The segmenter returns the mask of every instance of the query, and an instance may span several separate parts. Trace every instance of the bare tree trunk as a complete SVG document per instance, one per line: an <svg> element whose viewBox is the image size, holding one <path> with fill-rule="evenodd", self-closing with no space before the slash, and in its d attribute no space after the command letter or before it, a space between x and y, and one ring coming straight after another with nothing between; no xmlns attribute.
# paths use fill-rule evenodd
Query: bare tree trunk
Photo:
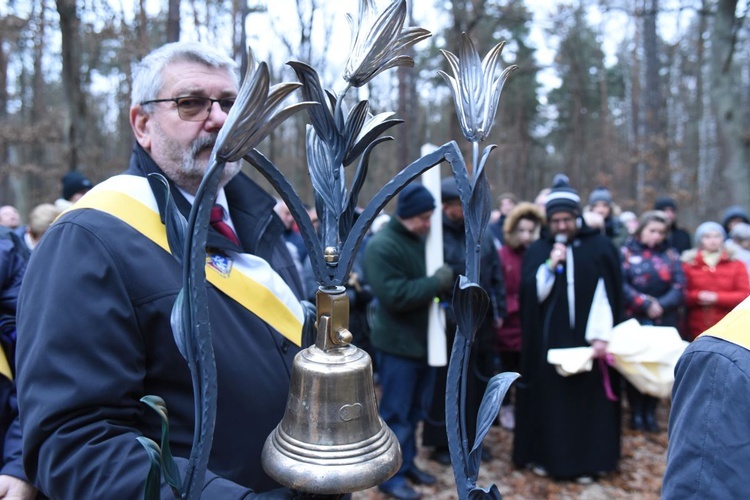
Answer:
<svg viewBox="0 0 750 500"><path fill-rule="evenodd" d="M407 67L399 66L397 70L398 86L398 117L406 122L396 130L396 161L399 168L404 167L419 157L420 146L417 142L418 119L417 112L416 69ZM413 25L412 4L408 3L408 25ZM411 46L407 53L413 57L415 52Z"/></svg>
<svg viewBox="0 0 750 500"><path fill-rule="evenodd" d="M641 30L639 24L641 23L636 23L635 38L633 46L633 59L631 77L632 81L631 98L631 109L632 157L634 158L635 176L636 180L635 189L635 196L637 207L644 207L645 175L646 165L643 158L641 139L641 120L640 116L641 88L640 80L641 76L640 54L639 49L640 34Z"/></svg>
<svg viewBox="0 0 750 500"><path fill-rule="evenodd" d="M644 135L646 159L649 167L649 184L653 187L657 194L664 194L670 191L667 139L665 117L665 102L660 75L661 63L659 59L660 47L657 31L657 18L659 11L659 0L650 0L648 8L644 11L643 32L643 47L645 70L645 86L643 90L644 103Z"/></svg>
<svg viewBox="0 0 750 500"><path fill-rule="evenodd" d="M710 91L712 102L712 108L716 118L718 139L720 145L719 164L724 166L724 178L728 194L726 203L736 203L746 207L750 205L750 143L743 129L742 110L737 108L737 103L741 101L735 75L732 70L732 61L735 48L739 20L736 16L737 0L719 0L711 36L711 52Z"/></svg>
<svg viewBox="0 0 750 500"><path fill-rule="evenodd" d="M166 32L167 42L172 42L179 41L180 37L180 0L168 0L168 10Z"/></svg>
<svg viewBox="0 0 750 500"><path fill-rule="evenodd" d="M83 51L80 32L80 21L77 14L76 0L57 0L57 8L60 18L60 27L62 42L62 68L63 86L66 97L66 113L65 134L68 150L67 166L69 170L76 170L79 165L79 150L86 135L85 125L87 112L81 82L81 55Z"/></svg>

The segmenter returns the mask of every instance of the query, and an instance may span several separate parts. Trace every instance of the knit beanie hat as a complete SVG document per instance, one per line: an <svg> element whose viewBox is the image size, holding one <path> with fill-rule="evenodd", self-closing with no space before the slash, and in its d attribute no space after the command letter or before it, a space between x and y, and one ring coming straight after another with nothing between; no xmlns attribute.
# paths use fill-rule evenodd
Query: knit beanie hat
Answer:
<svg viewBox="0 0 750 500"><path fill-rule="evenodd" d="M655 200L653 208L655 210L659 210L664 211L667 207L677 211L677 206L675 201L673 198L666 196L660 196Z"/></svg>
<svg viewBox="0 0 750 500"><path fill-rule="evenodd" d="M613 202L612 196L609 190L605 187L599 186L592 191L589 196L589 205L593 206L596 202L605 202L606 204L611 206Z"/></svg>
<svg viewBox="0 0 750 500"><path fill-rule="evenodd" d="M700 246L701 240L703 236L707 233L712 232L718 232L722 236L722 240L726 239L726 233L722 225L716 222L712 221L708 221L703 223L698 226L695 232L694 237L694 242L696 246Z"/></svg>
<svg viewBox="0 0 750 500"><path fill-rule="evenodd" d="M93 186L92 182L77 171L71 171L64 175L62 179L62 199L69 200L77 193L90 190Z"/></svg>
<svg viewBox="0 0 750 500"><path fill-rule="evenodd" d="M741 219L746 223L750 223L750 218L748 217L748 213L744 210L742 206L734 205L729 207L724 211L723 216L723 224L726 228L727 223L732 219L737 218Z"/></svg>
<svg viewBox="0 0 750 500"><path fill-rule="evenodd" d="M441 180L441 197L443 202L448 201L455 200L460 198L455 178L453 177L447 177Z"/></svg>
<svg viewBox="0 0 750 500"><path fill-rule="evenodd" d="M406 186L400 193L397 200L396 214L402 219L406 219L431 211L435 209L435 201L432 195L425 187L420 184L413 183Z"/></svg>
<svg viewBox="0 0 750 500"><path fill-rule="evenodd" d="M569 212L575 215L581 214L580 197L576 191L570 185L569 178L564 174L557 174L554 179L552 189L546 199L546 216L548 220L554 213L561 212Z"/></svg>

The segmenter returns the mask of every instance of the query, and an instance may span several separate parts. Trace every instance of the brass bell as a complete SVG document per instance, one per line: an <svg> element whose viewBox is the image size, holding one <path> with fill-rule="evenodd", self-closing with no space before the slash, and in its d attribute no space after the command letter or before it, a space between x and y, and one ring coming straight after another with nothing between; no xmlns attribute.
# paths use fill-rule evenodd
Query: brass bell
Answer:
<svg viewBox="0 0 750 500"><path fill-rule="evenodd" d="M340 494L363 490L382 483L397 472L402 462L400 447L396 437L379 416L372 375L372 364L369 354L351 344L351 334L348 329L349 303L344 287L339 287L319 290L317 296L317 337L315 345L301 351L294 359L288 401L283 419L267 439L263 449L262 462L266 473L281 484L294 490L312 494Z"/></svg>

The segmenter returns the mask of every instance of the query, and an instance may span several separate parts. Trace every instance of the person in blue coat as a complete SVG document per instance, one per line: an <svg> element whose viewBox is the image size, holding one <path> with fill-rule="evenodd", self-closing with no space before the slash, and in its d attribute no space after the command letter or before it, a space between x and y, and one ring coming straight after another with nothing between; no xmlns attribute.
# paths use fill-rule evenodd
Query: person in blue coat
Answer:
<svg viewBox="0 0 750 500"><path fill-rule="evenodd" d="M749 490L747 472L750 468L750 427L747 422L750 411L750 298L747 298L719 322L700 336L688 346L676 365L668 433L667 465L662 487L662 500L693 499L734 499L747 498Z"/></svg>
<svg viewBox="0 0 750 500"><path fill-rule="evenodd" d="M22 466L22 441L14 378L15 372L14 357L16 342L16 313L18 296L26 267L26 258L20 238L8 228L0 226L0 411L0 448L2 459L0 473L0 498L34 499L36 495L36 489L29 483Z"/></svg>
<svg viewBox="0 0 750 500"><path fill-rule="evenodd" d="M158 415L139 400L146 394L163 397L168 409L171 449L181 476L185 477L194 431L193 386L188 364L180 353L169 321L182 284L182 266L168 249L165 225L165 192L150 181L158 173L166 178L178 210L186 216L206 169L213 145L238 92L238 77L233 60L205 44L178 42L163 46L145 57L135 69L130 119L136 140L128 171L99 183L51 226L33 252L20 294L18 313L17 379L25 472L47 497L59 499L142 498L150 466L148 455L136 438L145 437L160 442L162 426ZM261 452L267 437L282 419L287 401L292 361L300 346L304 313L300 303L301 283L282 236L283 226L273 211L274 199L240 171L240 163L227 163L216 201L220 207L221 231L209 226L207 241L206 290L217 375L216 422L202 499L251 499L270 492L283 497L280 486L262 470ZM168 485L162 481L161 498L174 497Z"/></svg>

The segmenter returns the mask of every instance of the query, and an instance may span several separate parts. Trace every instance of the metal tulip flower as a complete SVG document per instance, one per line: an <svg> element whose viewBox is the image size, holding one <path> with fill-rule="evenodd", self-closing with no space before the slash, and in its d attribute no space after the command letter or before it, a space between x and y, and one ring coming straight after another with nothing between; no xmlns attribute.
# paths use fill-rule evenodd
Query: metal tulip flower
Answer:
<svg viewBox="0 0 750 500"><path fill-rule="evenodd" d="M383 71L396 66L414 66L413 58L401 53L410 46L431 36L428 30L417 27L403 27L407 14L405 0L391 3L383 13L378 15L374 0L360 0L358 21L356 27L351 15L346 15L354 34L350 55L345 66L344 79L355 87L361 87Z"/></svg>
<svg viewBox="0 0 750 500"><path fill-rule="evenodd" d="M464 33L461 38L458 57L447 51L442 51L453 71L453 76L438 72L451 86L456 109L463 134L473 145L473 168L469 172L464 162L453 162L452 167L464 213L466 246L466 275L460 277L454 288L453 303L457 329L451 353L446 384L446 422L449 447L459 498L502 498L495 484L485 488L477 486L483 440L496 417L508 388L519 375L515 373L504 373L494 376L489 382L479 409L474 443L469 443L466 427L466 381L469 368L469 355L478 329L488 309L489 296L478 284L481 241L487 229L491 208L491 193L485 170L486 161L494 145L487 146L480 157L478 144L485 139L493 126L502 88L508 76L518 66L511 66L502 71L500 56L505 42L498 44L481 60L470 38Z"/></svg>

